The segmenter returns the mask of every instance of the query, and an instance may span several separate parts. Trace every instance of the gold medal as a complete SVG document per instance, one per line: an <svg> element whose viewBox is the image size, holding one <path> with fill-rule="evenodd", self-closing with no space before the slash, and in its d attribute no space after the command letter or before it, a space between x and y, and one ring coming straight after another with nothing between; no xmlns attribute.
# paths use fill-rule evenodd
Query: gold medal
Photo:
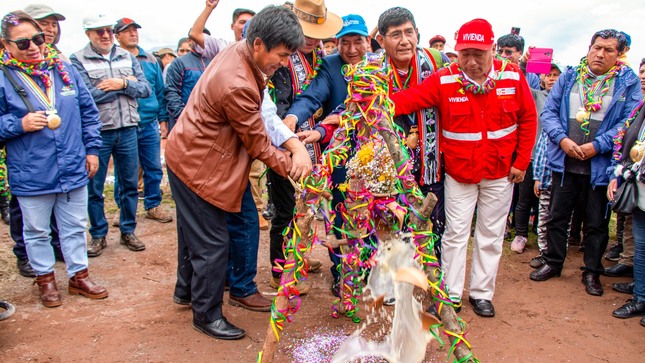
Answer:
<svg viewBox="0 0 645 363"><path fill-rule="evenodd" d="M588 120L590 116L590 112L585 110L584 108L580 108L576 115L576 119L579 123L583 123L584 121Z"/></svg>
<svg viewBox="0 0 645 363"><path fill-rule="evenodd" d="M47 111L47 127L52 130L54 130L58 128L61 124L61 119L56 110L50 110L52 111Z"/></svg>
<svg viewBox="0 0 645 363"><path fill-rule="evenodd" d="M629 153L630 157L633 162L637 163L641 161L645 155L645 143L637 143L631 148Z"/></svg>

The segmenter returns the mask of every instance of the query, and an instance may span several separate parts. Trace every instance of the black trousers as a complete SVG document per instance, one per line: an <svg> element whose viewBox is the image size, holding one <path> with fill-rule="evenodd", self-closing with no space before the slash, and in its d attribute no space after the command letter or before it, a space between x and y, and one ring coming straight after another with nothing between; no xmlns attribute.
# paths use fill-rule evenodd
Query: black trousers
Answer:
<svg viewBox="0 0 645 363"><path fill-rule="evenodd" d="M168 168L169 182L176 205L178 241L178 258L177 281L175 291L175 295L181 298L190 299L195 320L202 322L209 323L222 318L222 307L227 267L229 243L229 237L226 220L227 213L207 202L192 191Z"/></svg>
<svg viewBox="0 0 645 363"><path fill-rule="evenodd" d="M528 237L528 227L531 209L535 211L536 218L533 224L538 225L537 215L539 198L535 194L533 188L534 184L532 163L529 163L523 183L519 183L518 198L514 214L516 235Z"/></svg>
<svg viewBox="0 0 645 363"><path fill-rule="evenodd" d="M550 220L546 222L547 252L544 256L547 263L557 269L562 269L567 252L567 231L572 212L578 200L580 193L587 202L583 217L583 230L585 238L584 263L584 271L601 274L605 271L601 261L608 243L608 229L610 216L606 194L607 186L591 186L590 181L590 176L565 172L564 174L553 172L553 178L550 211Z"/></svg>
<svg viewBox="0 0 645 363"><path fill-rule="evenodd" d="M272 267L275 266L275 260L278 259L284 260L283 246L284 238L282 233L293 219L295 204L295 189L289 180L279 175L269 168L267 174L267 182L271 184L269 191L269 195L275 207L275 215L271 222L270 237L270 262ZM281 274L272 270L272 277L280 277Z"/></svg>

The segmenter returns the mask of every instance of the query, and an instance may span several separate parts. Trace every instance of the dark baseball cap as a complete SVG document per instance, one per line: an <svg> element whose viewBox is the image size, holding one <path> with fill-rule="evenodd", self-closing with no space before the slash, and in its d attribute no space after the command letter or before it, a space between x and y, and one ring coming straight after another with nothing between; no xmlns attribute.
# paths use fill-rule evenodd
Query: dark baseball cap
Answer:
<svg viewBox="0 0 645 363"><path fill-rule="evenodd" d="M116 23L113 27L114 33L119 33L124 30L129 26L133 26L138 29L142 27L133 20L129 18L122 18L118 20L117 21Z"/></svg>

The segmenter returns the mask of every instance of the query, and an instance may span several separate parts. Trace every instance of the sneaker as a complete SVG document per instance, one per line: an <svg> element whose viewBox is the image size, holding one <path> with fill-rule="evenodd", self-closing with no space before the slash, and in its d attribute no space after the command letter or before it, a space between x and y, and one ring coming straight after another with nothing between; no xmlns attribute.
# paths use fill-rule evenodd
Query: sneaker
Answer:
<svg viewBox="0 0 645 363"><path fill-rule="evenodd" d="M129 233L123 234L122 232L120 240L120 244L125 246L132 251L140 251L145 250L146 247L145 247L144 243L139 240L133 233Z"/></svg>
<svg viewBox="0 0 645 363"><path fill-rule="evenodd" d="M144 193L143 191L139 191L138 194L138 200L144 200Z"/></svg>
<svg viewBox="0 0 645 363"><path fill-rule="evenodd" d="M96 257L101 255L103 249L107 247L107 245L105 237L97 238L93 237L87 247L87 253L88 257Z"/></svg>
<svg viewBox="0 0 645 363"><path fill-rule="evenodd" d="M146 218L155 220L161 223L168 223L172 221L173 221L173 217L159 205L157 206L146 210L146 214L145 216Z"/></svg>
<svg viewBox="0 0 645 363"><path fill-rule="evenodd" d="M530 264L531 267L535 269L542 267L546 262L543 256L540 254L532 259L529 264Z"/></svg>
<svg viewBox="0 0 645 363"><path fill-rule="evenodd" d="M615 244L610 247L608 252L606 253L604 257L606 260L613 261L617 261L620 259L620 255L623 251L623 245L621 244Z"/></svg>
<svg viewBox="0 0 645 363"><path fill-rule="evenodd" d="M514 239L511 244L511 250L519 254L520 254L524 251L527 241L527 237L516 235Z"/></svg>
<svg viewBox="0 0 645 363"><path fill-rule="evenodd" d="M263 216L265 220L269 221L273 219L275 216L276 211L275 207L273 203L268 203L267 207L265 209L262 213L262 217Z"/></svg>
<svg viewBox="0 0 645 363"><path fill-rule="evenodd" d="M340 279L333 281L330 289L332 294L333 295L339 298L340 298L341 283Z"/></svg>
<svg viewBox="0 0 645 363"><path fill-rule="evenodd" d="M300 295L301 296L305 295L309 293L311 289L311 287L306 281L302 281L297 284L297 288ZM269 282L270 287L277 290L278 289L280 285L281 279L280 277L271 277L270 281Z"/></svg>

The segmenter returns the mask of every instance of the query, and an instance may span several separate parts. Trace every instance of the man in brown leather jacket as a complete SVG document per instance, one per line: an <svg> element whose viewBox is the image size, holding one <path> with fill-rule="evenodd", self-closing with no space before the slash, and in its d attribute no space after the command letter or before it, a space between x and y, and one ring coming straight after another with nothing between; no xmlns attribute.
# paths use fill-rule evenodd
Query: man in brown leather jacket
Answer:
<svg viewBox="0 0 645 363"><path fill-rule="evenodd" d="M225 48L206 70L198 82L166 144L166 160L171 187L177 210L178 246L188 251L188 256L178 256L179 265L190 263L194 271L191 283L191 298L194 328L212 337L222 339L239 339L245 335L245 331L228 322L221 312L226 274L229 238L226 221L227 214L240 211L242 196L247 185L252 160L259 159L281 175L298 179L310 170L308 156L290 159L288 155L271 144L261 117L260 108L266 81L278 68L287 64L288 57L304 43L302 28L293 12L281 6L269 6L257 14L249 27L247 40Z"/></svg>

